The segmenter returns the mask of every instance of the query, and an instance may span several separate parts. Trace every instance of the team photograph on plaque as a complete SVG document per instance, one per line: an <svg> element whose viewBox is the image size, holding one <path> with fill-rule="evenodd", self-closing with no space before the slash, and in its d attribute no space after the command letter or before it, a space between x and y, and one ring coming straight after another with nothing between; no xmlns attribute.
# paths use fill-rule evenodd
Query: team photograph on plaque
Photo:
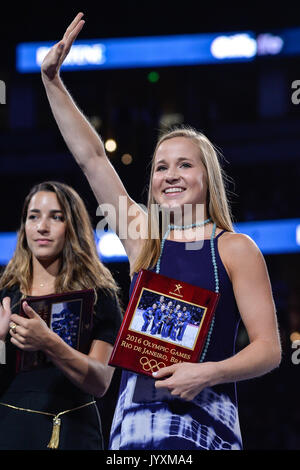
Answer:
<svg viewBox="0 0 300 470"><path fill-rule="evenodd" d="M142 270L138 277L133 291L110 359L110 365L124 368L140 374L149 375L163 367L182 362L197 362L203 349L219 297L217 293L146 270Z"/></svg>
<svg viewBox="0 0 300 470"><path fill-rule="evenodd" d="M93 288L84 290L38 297L28 297L25 299L29 305L46 323L48 327L64 340L70 346L82 352L87 353L90 345L90 335L93 324L93 306L95 294ZM21 351L17 350L16 371L18 372L28 370L35 368L50 362L42 351ZM20 315L26 317L21 304Z"/></svg>
<svg viewBox="0 0 300 470"><path fill-rule="evenodd" d="M206 307L200 306L182 301L170 296L165 296L147 289L143 288L140 300L132 318L129 330L143 333L149 336L161 339L165 341L186 347L193 350L201 327L201 321L205 319Z"/></svg>

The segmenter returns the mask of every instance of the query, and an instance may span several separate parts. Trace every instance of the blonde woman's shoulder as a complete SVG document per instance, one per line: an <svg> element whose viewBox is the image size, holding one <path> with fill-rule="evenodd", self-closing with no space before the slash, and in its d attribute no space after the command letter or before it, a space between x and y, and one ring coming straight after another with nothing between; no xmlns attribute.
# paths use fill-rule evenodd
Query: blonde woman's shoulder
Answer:
<svg viewBox="0 0 300 470"><path fill-rule="evenodd" d="M261 253L256 243L247 235L242 233L230 232L225 232L218 238L218 248L220 256L228 275L230 279L232 279L233 271L242 263L247 264L251 260L255 260L255 258L261 258Z"/></svg>

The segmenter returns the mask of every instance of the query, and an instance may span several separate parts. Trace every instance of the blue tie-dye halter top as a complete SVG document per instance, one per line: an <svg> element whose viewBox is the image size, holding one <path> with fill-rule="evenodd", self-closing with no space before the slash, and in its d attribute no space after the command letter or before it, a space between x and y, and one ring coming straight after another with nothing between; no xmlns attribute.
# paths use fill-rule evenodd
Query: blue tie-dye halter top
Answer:
<svg viewBox="0 0 300 470"><path fill-rule="evenodd" d="M119 394L111 430L110 450L240 450L242 446L237 404L236 383L222 384L206 388L192 401L187 401L171 396L169 392L154 388L154 379L123 371L121 381ZM166 240L160 267L161 274L211 290L215 290L215 280L210 247L210 240L205 240L201 249L186 249L187 243ZM230 357L235 353L235 342L240 316L236 303L231 282L219 255L218 246L218 239L224 231L214 238L215 251L220 285L220 299L215 314L215 323L205 361L220 361ZM136 280L135 275L131 282L130 294ZM194 242L188 242L190 248Z"/></svg>

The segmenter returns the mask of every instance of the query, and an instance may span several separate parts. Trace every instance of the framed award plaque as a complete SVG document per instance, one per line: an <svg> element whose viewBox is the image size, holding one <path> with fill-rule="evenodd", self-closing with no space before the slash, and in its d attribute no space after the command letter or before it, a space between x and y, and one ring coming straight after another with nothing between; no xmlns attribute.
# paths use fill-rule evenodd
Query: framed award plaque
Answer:
<svg viewBox="0 0 300 470"><path fill-rule="evenodd" d="M27 318L22 307L22 302L25 300L46 323L48 327L56 333L70 346L84 353L88 353L90 346L90 338L93 325L93 307L95 295L93 289L85 289L85 290L35 297L28 297L22 300L19 314ZM16 372L24 371L47 364L49 361L44 353L40 351L31 352L18 350L16 360Z"/></svg>
<svg viewBox="0 0 300 470"><path fill-rule="evenodd" d="M108 364L129 370L133 372L150 376L159 369L180 362L197 362L200 357L219 298L220 294L143 269L138 276Z"/></svg>

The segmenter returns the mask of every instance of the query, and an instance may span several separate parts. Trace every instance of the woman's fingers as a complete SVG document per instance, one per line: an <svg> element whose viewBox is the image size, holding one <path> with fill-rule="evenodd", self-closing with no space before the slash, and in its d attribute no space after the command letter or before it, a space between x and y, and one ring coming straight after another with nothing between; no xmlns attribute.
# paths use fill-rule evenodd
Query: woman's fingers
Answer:
<svg viewBox="0 0 300 470"><path fill-rule="evenodd" d="M9 323L11 315L11 300L9 297L5 297L2 301L2 304L0 301L0 338L4 337L5 338L9 329Z"/></svg>
<svg viewBox="0 0 300 470"><path fill-rule="evenodd" d="M5 312L8 312L10 314L11 301L10 297L5 297L2 301L2 306Z"/></svg>
<svg viewBox="0 0 300 470"><path fill-rule="evenodd" d="M81 19L84 15L81 11L80 13L78 13L74 19L70 24L66 30L64 35L64 39L67 39L72 31L76 28Z"/></svg>
<svg viewBox="0 0 300 470"><path fill-rule="evenodd" d="M12 329L10 328L9 332L11 336L12 337L16 339L19 342L23 344L26 340L26 338L27 330L24 328L18 325L17 325L15 329Z"/></svg>
<svg viewBox="0 0 300 470"><path fill-rule="evenodd" d="M79 22L73 30L69 32L67 36L66 35L63 37L63 41L65 44L65 52L66 56L69 51L85 23L83 20Z"/></svg>
<svg viewBox="0 0 300 470"><path fill-rule="evenodd" d="M72 45L82 28L85 22L85 21L80 19L83 17L83 13L79 13L72 22L67 29L63 37L63 42L64 42L66 46L65 48L67 52L67 54Z"/></svg>

